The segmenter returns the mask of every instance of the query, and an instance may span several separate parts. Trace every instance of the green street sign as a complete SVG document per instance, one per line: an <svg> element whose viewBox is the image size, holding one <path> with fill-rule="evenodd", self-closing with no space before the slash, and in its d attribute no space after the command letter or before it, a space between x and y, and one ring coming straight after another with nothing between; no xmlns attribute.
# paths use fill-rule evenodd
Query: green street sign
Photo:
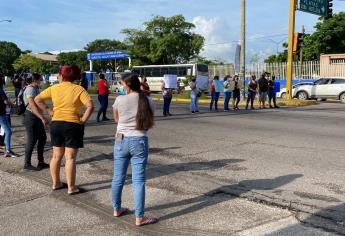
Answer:
<svg viewBox="0 0 345 236"><path fill-rule="evenodd" d="M299 10L317 15L322 16L327 16L328 2L328 0L300 0L299 9Z"/></svg>

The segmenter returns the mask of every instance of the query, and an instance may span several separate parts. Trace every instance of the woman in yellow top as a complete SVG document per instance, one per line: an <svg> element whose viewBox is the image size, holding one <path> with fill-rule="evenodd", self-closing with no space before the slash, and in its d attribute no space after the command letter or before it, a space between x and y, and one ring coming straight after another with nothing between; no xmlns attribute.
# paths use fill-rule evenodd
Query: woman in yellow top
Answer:
<svg viewBox="0 0 345 236"><path fill-rule="evenodd" d="M75 186L76 170L76 164L75 162L78 151L78 149L83 147L84 125L92 114L94 106L90 97L84 88L72 83L76 80L80 79L81 73L80 69L76 66L65 66L60 69L59 84L53 86L48 88L42 92L35 99L36 104L43 110L49 113L52 118L52 121L50 129L51 135L51 142L53 146L53 156L50 163L50 170L52 178L52 189L55 190L66 187L60 180L60 167L63 156L66 158L65 171L68 187L68 193L70 195L79 193L81 191ZM45 100L52 100L53 105L53 109L52 109L46 105ZM86 111L83 115L81 112L82 107L86 107Z"/></svg>

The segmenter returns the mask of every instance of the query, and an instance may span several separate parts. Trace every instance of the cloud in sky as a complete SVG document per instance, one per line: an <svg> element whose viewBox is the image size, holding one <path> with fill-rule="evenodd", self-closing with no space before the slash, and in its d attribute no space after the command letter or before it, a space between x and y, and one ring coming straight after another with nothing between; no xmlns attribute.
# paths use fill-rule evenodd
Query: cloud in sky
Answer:
<svg viewBox="0 0 345 236"><path fill-rule="evenodd" d="M231 28L226 22L225 20L218 17L208 19L201 16L196 16L192 21L196 27L195 32L205 37L205 45L201 54L203 56L207 58L223 61L231 61L234 56L235 46L235 42L228 41L231 37L231 32L234 34L236 30Z"/></svg>
<svg viewBox="0 0 345 236"><path fill-rule="evenodd" d="M128 1L112 0L51 0L47 1L41 0L1 0L0 5L0 19L13 19L12 23L0 23L0 40L16 42L22 50L45 51L83 48L88 42L101 38L117 39L122 40L124 36L120 33L123 28L142 28L144 22L156 15L170 16L182 13L188 21L193 22L196 26L196 31L204 36L206 40L206 44L202 54L213 59L219 59L225 61L233 61L236 41L239 41L240 15L240 0L174 0L132 0ZM288 11L288 0L247 0L247 51L248 57L254 52L275 52L277 44L261 37L265 36L287 33ZM307 31L311 31L317 20L316 16L298 12L296 29L300 29L303 23ZM345 8L345 2L335 1L335 12ZM271 37L275 42L280 41L287 36ZM229 44L219 44L225 42Z"/></svg>

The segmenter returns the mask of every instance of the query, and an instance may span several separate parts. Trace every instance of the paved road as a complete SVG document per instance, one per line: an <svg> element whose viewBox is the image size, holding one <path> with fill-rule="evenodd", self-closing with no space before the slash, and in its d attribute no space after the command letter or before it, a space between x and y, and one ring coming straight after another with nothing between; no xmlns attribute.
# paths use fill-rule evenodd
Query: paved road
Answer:
<svg viewBox="0 0 345 236"><path fill-rule="evenodd" d="M173 104L172 111L174 116L165 118L161 116L161 104L157 104L155 128L150 132L150 157L148 169L147 196L147 214L157 216L161 219L159 224L139 229L133 226L134 218L132 214L116 219L111 218L111 198L110 187L113 170L112 155L115 127L112 122L96 123L94 116L87 128L85 140L86 148L82 150L78 158L78 184L88 192L69 198L64 191L51 192L49 188L49 173L45 171L31 173L21 171L23 157L13 160L0 160L0 234L31 235L59 234L108 235L115 232L121 235L279 235L322 235L345 234L344 221L345 217L344 152L344 125L345 105L335 103L329 104L325 103L315 106L274 110L242 111L225 113L209 112L206 107L201 108L201 114L190 115L186 104ZM24 136L17 116L15 122L16 151L23 153ZM124 189L123 204L133 209L130 176L130 170L127 183Z"/></svg>

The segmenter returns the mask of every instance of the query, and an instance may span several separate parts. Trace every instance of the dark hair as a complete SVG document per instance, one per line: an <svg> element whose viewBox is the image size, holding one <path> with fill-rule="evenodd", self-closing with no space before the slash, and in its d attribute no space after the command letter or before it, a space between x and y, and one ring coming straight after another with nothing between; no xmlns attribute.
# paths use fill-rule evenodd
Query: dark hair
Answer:
<svg viewBox="0 0 345 236"><path fill-rule="evenodd" d="M100 80L101 79L105 79L105 75L102 73L100 74L99 75Z"/></svg>
<svg viewBox="0 0 345 236"><path fill-rule="evenodd" d="M69 66L71 65L65 65L61 67L59 73L62 77L64 79L62 79L63 81L74 82L75 80L79 80L81 77L81 71L79 67L75 65Z"/></svg>
<svg viewBox="0 0 345 236"><path fill-rule="evenodd" d="M219 80L219 76L215 75L217 76L214 76L214 80Z"/></svg>
<svg viewBox="0 0 345 236"><path fill-rule="evenodd" d="M141 84L139 79L137 75L135 74L130 74L128 75L123 77L122 79L127 86L133 91L139 93L138 112L137 110L136 121L136 129L139 130L144 131L148 130L153 127L154 123L154 115L149 103L149 101L147 97L141 90Z"/></svg>
<svg viewBox="0 0 345 236"><path fill-rule="evenodd" d="M256 80L256 75L252 75L252 79L255 80Z"/></svg>
<svg viewBox="0 0 345 236"><path fill-rule="evenodd" d="M41 79L41 75L38 73L33 73L31 77L32 79L31 78L31 83L34 82L40 81Z"/></svg>

